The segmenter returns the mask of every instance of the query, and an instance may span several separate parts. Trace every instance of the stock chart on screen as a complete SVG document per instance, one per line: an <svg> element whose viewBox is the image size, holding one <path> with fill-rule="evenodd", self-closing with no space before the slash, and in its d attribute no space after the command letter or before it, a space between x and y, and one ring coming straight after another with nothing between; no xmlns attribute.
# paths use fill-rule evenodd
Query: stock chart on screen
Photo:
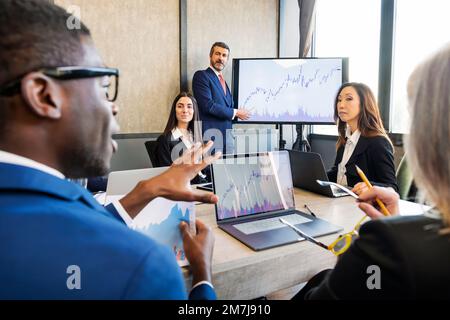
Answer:
<svg viewBox="0 0 450 320"><path fill-rule="evenodd" d="M334 99L339 88L347 76L345 58L320 58L316 59L239 59L233 63L234 81L236 101L237 106L250 111L251 115L247 122L286 123L334 123Z"/></svg>
<svg viewBox="0 0 450 320"><path fill-rule="evenodd" d="M283 159L274 158L272 154L267 153L259 156L233 159L230 161L225 160L216 162L214 166L215 191L219 198L217 205L217 214L219 220L255 214L263 212L267 212L286 209L294 206L292 194L292 182L288 181L287 185L283 180L287 176L283 172ZM288 171L290 180L290 172L289 167L286 167Z"/></svg>

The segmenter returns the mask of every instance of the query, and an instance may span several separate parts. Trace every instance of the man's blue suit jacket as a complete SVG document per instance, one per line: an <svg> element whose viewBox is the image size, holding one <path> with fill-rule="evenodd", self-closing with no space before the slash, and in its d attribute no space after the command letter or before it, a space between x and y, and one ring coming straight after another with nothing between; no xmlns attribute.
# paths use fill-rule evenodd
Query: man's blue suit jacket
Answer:
<svg viewBox="0 0 450 320"><path fill-rule="evenodd" d="M4 163L0 164L0 299L183 299L187 297L183 276L174 256L170 249L139 233L128 228L119 217L113 206L104 209L86 190L71 182L31 168ZM209 286L203 283L192 291L189 298L194 299L215 299L215 291ZM74 265L80 268L80 289L68 289L67 282L74 284L74 271L68 267Z"/></svg>
<svg viewBox="0 0 450 320"><path fill-rule="evenodd" d="M194 75L192 85L194 96L198 103L200 119L202 122L202 129L203 133L210 128L214 128L220 130L224 140L223 145L226 146L226 130L232 128L232 119L234 112L234 105L231 93L227 84L227 94L225 94L217 76L211 68L207 68L206 70L197 71Z"/></svg>

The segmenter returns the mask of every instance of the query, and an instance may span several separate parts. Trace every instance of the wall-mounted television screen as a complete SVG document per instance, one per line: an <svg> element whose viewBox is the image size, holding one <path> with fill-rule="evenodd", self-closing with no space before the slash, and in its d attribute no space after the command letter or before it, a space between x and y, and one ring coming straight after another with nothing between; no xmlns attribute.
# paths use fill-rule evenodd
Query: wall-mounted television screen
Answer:
<svg viewBox="0 0 450 320"><path fill-rule="evenodd" d="M334 101L339 87L348 80L348 58L258 58L252 59L233 59L233 97L235 106L249 110L252 116L247 120L238 120L239 123L293 123L316 124L334 124Z"/></svg>

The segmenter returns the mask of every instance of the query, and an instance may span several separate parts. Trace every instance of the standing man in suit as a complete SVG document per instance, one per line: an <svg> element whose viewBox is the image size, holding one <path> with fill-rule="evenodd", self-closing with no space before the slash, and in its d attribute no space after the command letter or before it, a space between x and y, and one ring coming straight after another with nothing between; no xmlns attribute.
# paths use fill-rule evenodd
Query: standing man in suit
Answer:
<svg viewBox="0 0 450 320"><path fill-rule="evenodd" d="M46 0L1 0L0 6L0 237L2 244L0 251L0 299L187 299L183 276L173 253L169 248L127 227L123 220L133 218L150 201L159 196L174 200L216 202L218 198L209 192L201 194L188 186L190 180L216 157L209 157L201 163L185 162L174 165L162 175L141 182L126 196L104 209L85 189L65 179L104 175L108 172L110 159L117 146L111 136L119 129L114 117L119 112L115 103L119 73L117 69L106 68L95 47L88 28L80 22L78 29L69 29L66 23L72 16L64 10ZM197 234L191 234L185 222L180 225L186 256L190 262L193 278L190 299L215 299L215 293L211 283L211 263L214 239L211 230L197 220ZM203 149L199 146L185 153L182 160L196 159Z"/></svg>
<svg viewBox="0 0 450 320"><path fill-rule="evenodd" d="M228 61L230 50L227 44L223 42L215 42L210 49L210 65L207 69L198 71L194 75L192 84L194 96L198 103L200 117L204 138L215 137L215 149L223 149L223 153L233 153L234 149L234 144L231 136L232 120L236 117L242 120L248 120L251 114L245 109L234 109L233 99L229 88L225 81L222 73ZM211 128L217 130L212 132Z"/></svg>

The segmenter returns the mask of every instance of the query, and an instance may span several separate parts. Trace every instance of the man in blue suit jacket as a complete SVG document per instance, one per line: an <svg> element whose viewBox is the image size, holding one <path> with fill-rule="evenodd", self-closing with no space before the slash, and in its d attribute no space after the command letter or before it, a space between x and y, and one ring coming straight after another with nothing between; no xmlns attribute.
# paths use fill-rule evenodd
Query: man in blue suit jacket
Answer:
<svg viewBox="0 0 450 320"><path fill-rule="evenodd" d="M218 156L210 157L200 164L184 162L173 166L160 176L140 182L131 193L106 208L101 207L86 190L65 179L104 175L109 169L109 161L117 146L111 137L118 129L114 116L118 111L114 101L117 93L110 90L109 77L118 77L118 70L106 68L96 50L86 26L80 22L80 27L70 30L65 23L74 19L61 8L45 0L1 0L0 5L0 61L2 65L0 76L0 238L2 242L0 253L0 299L186 299L187 295L182 274L170 249L139 233L127 228L121 217L125 215L133 217L151 200L159 196L174 200L216 202L218 198L212 194L193 191L187 186L192 178ZM186 254L191 266L193 285L189 299L215 299L215 293L211 283L211 263L214 240L211 231L201 222L197 220L197 234L191 235L185 222L180 225ZM195 156L191 153L205 151L198 147L186 153L184 161Z"/></svg>
<svg viewBox="0 0 450 320"><path fill-rule="evenodd" d="M110 205L106 211L86 190L75 184L45 171L26 165L27 159L0 151L0 161L5 161L9 158L17 157L19 165L4 162L0 164L0 233L3 244L0 259L0 299L186 299L186 292L182 274L170 249L160 245L146 236L131 230L122 223L114 207ZM191 290L190 299L215 298L214 290L207 284Z"/></svg>
<svg viewBox="0 0 450 320"><path fill-rule="evenodd" d="M217 42L212 45L210 52L210 67L204 70L197 71L194 75L192 84L194 96L197 100L204 138L215 137L215 149L223 149L224 153L233 153L234 149L233 142L229 135L232 128L232 121L236 116L240 119L245 120L249 118L249 112L244 109L234 109L234 102L230 90L223 77L222 72L226 65L229 57L230 50L227 44L221 42Z"/></svg>

